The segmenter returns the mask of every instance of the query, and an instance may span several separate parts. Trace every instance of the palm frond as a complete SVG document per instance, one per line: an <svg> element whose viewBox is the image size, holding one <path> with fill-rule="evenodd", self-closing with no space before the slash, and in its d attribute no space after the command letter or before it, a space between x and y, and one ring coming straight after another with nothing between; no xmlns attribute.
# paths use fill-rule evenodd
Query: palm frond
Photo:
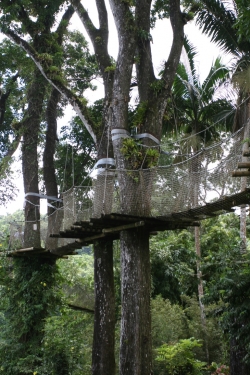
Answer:
<svg viewBox="0 0 250 375"><path fill-rule="evenodd" d="M218 89L229 77L229 70L226 66L221 63L221 59L219 56L212 65L208 74L202 85L202 96L206 96L202 99L205 99L207 101L212 99Z"/></svg>
<svg viewBox="0 0 250 375"><path fill-rule="evenodd" d="M235 9L226 8L223 2L219 0L203 0L203 8L198 12L196 21L203 33L210 37L211 37L211 41L216 43L224 52L234 54L232 55L240 56L240 50L238 40L237 32L234 26L236 22L236 14Z"/></svg>
<svg viewBox="0 0 250 375"><path fill-rule="evenodd" d="M183 61L183 65L184 65L187 72L189 72L189 82L192 82L192 84L197 85L199 84L198 74L197 73L195 65L195 58L198 52L197 51L196 47L192 44L191 43L187 37L186 35L184 38L183 51L183 55L185 55L188 57Z"/></svg>

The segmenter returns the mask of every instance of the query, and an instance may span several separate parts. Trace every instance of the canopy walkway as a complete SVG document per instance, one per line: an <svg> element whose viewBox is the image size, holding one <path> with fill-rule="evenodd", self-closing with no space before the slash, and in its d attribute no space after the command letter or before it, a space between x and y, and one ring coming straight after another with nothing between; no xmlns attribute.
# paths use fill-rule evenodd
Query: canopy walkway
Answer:
<svg viewBox="0 0 250 375"><path fill-rule="evenodd" d="M84 187L74 187L63 194L63 211L64 215L60 231L51 229L51 237L59 239L59 244L57 248L49 250L32 248L11 251L11 256L22 256L35 254L61 256L75 254L77 249L101 239L119 239L119 231L145 225L151 234L160 231L180 229L184 229L190 226L198 226L201 220L219 215L226 212L232 212L234 207L250 204L250 189L245 187L249 186L250 170L250 163L246 159L250 154L248 150L249 125L229 137L225 137L219 142L201 150L193 155L189 155L190 145L194 140L187 138L181 150L175 154L169 154L162 147L158 166L147 169L143 167L129 170L117 170L113 159L101 159L96 165L92 172L93 182L92 186ZM129 212L124 208L122 195L125 190L131 208Z"/></svg>

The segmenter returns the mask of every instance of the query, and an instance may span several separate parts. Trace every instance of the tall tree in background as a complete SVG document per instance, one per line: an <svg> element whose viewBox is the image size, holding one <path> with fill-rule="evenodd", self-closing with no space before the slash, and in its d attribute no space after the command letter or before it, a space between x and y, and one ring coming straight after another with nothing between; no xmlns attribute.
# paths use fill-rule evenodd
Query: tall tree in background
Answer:
<svg viewBox="0 0 250 375"><path fill-rule="evenodd" d="M23 140L22 147L22 165L25 197L26 197L25 212L24 247L40 247L40 203L38 183L38 148L40 125L42 118L44 107L44 101L48 84L37 67L32 67L33 71L27 91L27 107L19 124ZM73 8L71 7L66 10L61 22L55 32L51 32L51 28L55 21L61 2L59 1L51 3L40 12L41 8L40 4L30 2L19 4L15 7L7 1L1 4L5 10L7 15L3 16L2 27L6 27L11 19L18 23L16 29L21 33L25 32L29 36L30 42L40 55L41 60L46 64L48 63L47 59L50 53L55 54L55 64L59 64L63 60L62 51L60 48L63 33L66 29L67 24L73 13ZM32 21L27 12L31 12L35 18ZM52 68L51 74L56 74Z"/></svg>
<svg viewBox="0 0 250 375"><path fill-rule="evenodd" d="M9 298L9 307L8 312L9 326L14 335L10 335L10 345L6 353L11 354L11 346L15 342L15 362L14 367L10 369L11 373L27 373L26 362L28 367L36 368L41 360L42 350L36 358L36 347L41 348L44 332L45 319L48 315L53 296L54 290L56 264L56 257L36 259L29 257L13 260L14 277L11 284L12 288L16 281L20 285L19 290L12 293ZM26 197L25 213L24 242L24 247L41 247L40 232L40 200L39 196L38 145L40 140L41 124L44 117L45 100L49 94L49 85L36 66L32 63L26 82L25 103L18 123L15 127L20 140L22 136L22 165L25 197ZM44 14L38 14L36 6L40 9L39 4L30 3L29 10L33 16L31 21L24 6L28 3L19 5L15 8L9 2L1 3L7 12L6 26L10 18L14 19L17 30L29 36L30 43L38 50L45 61L51 51L55 53L58 64L62 58L62 54L60 50L60 45L69 20L75 10L70 6L63 15L55 33L51 32L50 27L54 24L56 15L59 10L60 2L51 4L44 10ZM54 92L47 105L47 115L48 129L55 125L48 114L48 110L53 118L51 102L59 101ZM43 283L49 290L50 297L46 298L41 282L43 277L48 279L48 283ZM21 312L20 304L26 311L26 320L19 319L15 320L18 315L17 311ZM46 146L53 150L54 139L47 137ZM52 177L46 171L44 176L47 187ZM17 55L16 59L22 68L21 59ZM57 190L52 192L57 195ZM19 308L17 310L13 306Z"/></svg>
<svg viewBox="0 0 250 375"><path fill-rule="evenodd" d="M0 205L6 204L8 200L14 199L17 188L11 178L11 174L10 169L12 161L12 157L17 148L18 148L21 137L21 132L19 126L19 122L21 118L25 101L25 89L29 79L29 68L31 67L29 59L25 55L18 47L7 39L4 39L0 46L0 53L2 57L0 61Z"/></svg>

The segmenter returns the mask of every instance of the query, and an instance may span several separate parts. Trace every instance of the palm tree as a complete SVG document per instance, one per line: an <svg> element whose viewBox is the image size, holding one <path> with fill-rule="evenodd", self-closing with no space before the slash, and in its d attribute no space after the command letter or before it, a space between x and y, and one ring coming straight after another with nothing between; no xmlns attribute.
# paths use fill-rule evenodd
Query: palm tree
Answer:
<svg viewBox="0 0 250 375"><path fill-rule="evenodd" d="M165 125L168 130L175 128L181 135L181 147L188 151L188 154L195 154L199 151L201 147L207 146L212 142L219 138L221 129L226 130L232 129L234 113L234 108L229 98L224 96L228 94L225 88L221 90L223 84L227 83L229 70L221 63L219 56L214 62L205 80L201 83L195 64L196 50L185 37L183 54L184 56L183 62L179 64L172 90L172 100L169 106ZM201 320L203 325L205 339L206 337L206 325L204 307L202 300L203 296L203 291L202 276L200 268L201 249L200 248L200 228L195 226L195 247L197 259L198 294L201 313ZM195 180L192 185L194 186L192 202L193 206L198 206L199 181ZM195 164L192 168L192 172L197 175L202 166ZM207 360L209 363L209 354L207 349ZM186 158L186 153L181 158ZM181 150L179 154L184 154Z"/></svg>
<svg viewBox="0 0 250 375"><path fill-rule="evenodd" d="M200 147L209 145L209 143L220 137L219 129L231 130L234 113L234 109L228 90L223 89L223 85L228 84L229 70L222 64L220 56L217 58L211 67L206 79L201 83L195 63L197 52L194 46L185 37L183 55L185 61L179 64L172 90L172 99L168 108L164 123L167 133L175 129L178 133L183 135L183 144L186 137L194 135L188 149L190 153L196 153ZM216 124L215 127L210 125Z"/></svg>
<svg viewBox="0 0 250 375"><path fill-rule="evenodd" d="M237 108L234 119L234 131L245 125L250 117L250 83L249 79L250 59L250 41L243 33L239 35L238 31L238 26L241 22L239 18L239 9L236 1L229 2L218 0L203 0L201 8L197 8L197 22L203 33L211 37L211 41L216 43L222 50L223 52L231 54L233 63L231 67L232 75L232 80L238 92L237 104ZM241 211L240 230L242 246L242 252L246 251L246 208L242 206ZM242 190L246 189L246 178L242 177L241 182ZM248 161L244 156L242 161ZM246 135L246 139L250 135Z"/></svg>

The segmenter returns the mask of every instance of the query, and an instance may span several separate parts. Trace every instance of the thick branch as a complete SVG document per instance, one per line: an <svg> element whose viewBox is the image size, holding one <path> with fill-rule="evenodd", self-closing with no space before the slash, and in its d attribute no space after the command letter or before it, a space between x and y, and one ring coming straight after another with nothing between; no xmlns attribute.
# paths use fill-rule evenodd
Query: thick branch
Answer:
<svg viewBox="0 0 250 375"><path fill-rule="evenodd" d="M184 26L185 22L182 14L180 10L180 0L170 0L170 19L173 31L173 40L171 49L168 60L165 64L164 72L162 77L165 82L165 88L170 90L174 79L177 67L179 63L181 53L183 45L184 37Z"/></svg>
<svg viewBox="0 0 250 375"><path fill-rule="evenodd" d="M0 127L3 123L6 109L6 103L8 98L11 93L11 89L9 89L4 93L3 94L0 88ZM12 77L11 77L9 85L11 86L17 79L19 77L19 73L17 73Z"/></svg>
<svg viewBox="0 0 250 375"><path fill-rule="evenodd" d="M94 310L79 306L75 305L69 303L68 305L71 309L85 312L92 313L93 315L94 311Z"/></svg>
<svg viewBox="0 0 250 375"><path fill-rule="evenodd" d="M58 36L58 42L61 46L62 43L62 39L68 25L70 20L74 13L74 8L70 5L65 12L60 22L56 32L57 32Z"/></svg>
<svg viewBox="0 0 250 375"><path fill-rule="evenodd" d="M96 32L98 31L94 25L87 11L81 3L80 0L71 0L71 3L79 17L85 28L93 44L94 44L94 40L96 36Z"/></svg>
<svg viewBox="0 0 250 375"><path fill-rule="evenodd" d="M29 17L23 6L24 5L20 5L20 8L18 13L19 19L23 24L25 26L26 30L31 37L34 37L35 32L34 31L36 27L35 22L32 21Z"/></svg>
<svg viewBox="0 0 250 375"><path fill-rule="evenodd" d="M113 100L113 108L112 106L113 113L111 126L113 127L128 128L128 106L130 89L132 70L134 60L136 44L136 29L133 15L127 2L123 1L110 0L110 3L117 30L119 42L119 49L114 79Z"/></svg>
<svg viewBox="0 0 250 375"><path fill-rule="evenodd" d="M107 70L106 68L111 66L111 61L110 57L108 53L108 21L107 12L104 0L96 0L97 7L99 19L100 26L99 30L95 27L86 10L81 3L80 0L71 0L71 2L82 23L84 26L90 38L95 51L96 58L103 76L105 89L107 94L109 80L113 80L113 72Z"/></svg>
<svg viewBox="0 0 250 375"><path fill-rule="evenodd" d="M137 38L137 59L138 61L136 65L137 73L137 80L140 99L142 101L147 101L150 94L150 85L155 79L152 59L151 48L150 23L150 16L151 0L137 0L136 5L136 12Z"/></svg>
<svg viewBox="0 0 250 375"><path fill-rule="evenodd" d="M104 0L96 0L96 2L98 13L100 28L101 32L102 30L103 37L105 37L105 45L108 41L108 18L106 6Z"/></svg>
<svg viewBox="0 0 250 375"><path fill-rule="evenodd" d="M106 6L104 0L96 0L97 12L98 10L99 24L100 25L99 29L96 28L93 23L89 16L87 11L82 4L80 0L71 0L71 2L73 6L85 28L92 42L93 46L97 45L96 44L96 43L100 44L100 40L98 43L96 40L97 35L102 35L103 41L105 45L107 45L108 39L108 18Z"/></svg>
<svg viewBox="0 0 250 375"><path fill-rule="evenodd" d="M67 99L72 106L75 111L81 119L91 136L96 144L96 136L93 129L93 124L87 113L86 107L76 95L71 92L63 83L53 79L49 78L44 68L39 60L37 52L35 51L33 47L29 45L26 41L21 38L11 30L8 30L3 33L12 40L18 45L27 53L28 53L31 58L34 62L37 67L48 82L60 92L63 97Z"/></svg>
<svg viewBox="0 0 250 375"><path fill-rule="evenodd" d="M3 176L4 173L9 166L9 163L13 155L17 149L19 145L21 138L21 132L17 134L14 140L11 144L8 150L2 159L0 163L0 176Z"/></svg>

